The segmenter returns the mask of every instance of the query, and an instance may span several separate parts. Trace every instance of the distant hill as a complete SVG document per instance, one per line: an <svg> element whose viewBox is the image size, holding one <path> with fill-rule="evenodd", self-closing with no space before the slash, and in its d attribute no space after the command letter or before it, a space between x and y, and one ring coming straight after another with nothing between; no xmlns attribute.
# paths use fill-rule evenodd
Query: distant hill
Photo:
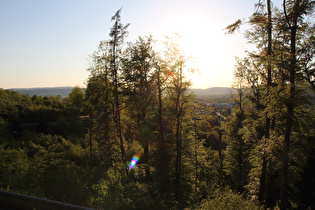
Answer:
<svg viewBox="0 0 315 210"><path fill-rule="evenodd" d="M35 88L17 88L12 90L19 92L21 94L27 94L30 96L36 95L39 96L55 96L60 95L63 97L67 97L72 90L73 87L68 86L70 87L55 87ZM231 88L227 87L211 87L213 88L203 89L191 89L189 90L198 96L213 96L224 95L228 95L236 91Z"/></svg>
<svg viewBox="0 0 315 210"><path fill-rule="evenodd" d="M225 87L211 87L213 88L203 89L191 89L191 93L192 92L198 96L207 96L224 95L228 95L232 93L235 93L235 90L233 88Z"/></svg>
<svg viewBox="0 0 315 210"><path fill-rule="evenodd" d="M30 96L36 95L39 96L55 96L60 95L63 97L67 97L70 92L72 91L73 87L46 87L44 88L21 88L13 89L13 90L18 92L21 94L27 94Z"/></svg>

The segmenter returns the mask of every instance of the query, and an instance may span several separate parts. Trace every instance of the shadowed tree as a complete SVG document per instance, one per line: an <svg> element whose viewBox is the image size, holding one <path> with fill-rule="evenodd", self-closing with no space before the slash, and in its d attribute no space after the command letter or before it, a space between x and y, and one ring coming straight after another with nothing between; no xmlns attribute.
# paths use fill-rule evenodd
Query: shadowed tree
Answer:
<svg viewBox="0 0 315 210"><path fill-rule="evenodd" d="M289 162L290 142L292 127L295 104L296 96L296 74L298 70L297 67L297 54L296 50L297 40L297 32L301 29L300 25L304 15L310 14L312 12L315 5L315 1L305 0L295 0L297 1L283 0L283 8L285 19L287 25L287 29L290 34L290 52L288 69L289 73L289 83L290 87L289 96L288 102L286 103L287 111L285 125L285 130L283 148L282 176L281 177L281 190L280 197L281 201L280 205L280 209L288 209L290 206L288 199L289 175Z"/></svg>
<svg viewBox="0 0 315 210"><path fill-rule="evenodd" d="M91 55L91 64L88 70L90 72L90 76L87 83L86 94L87 108L89 112L90 118L89 138L90 150L90 156L92 156L92 148L94 148L96 154L101 154L108 157L106 165L109 166L113 166L115 157L117 152L113 149L116 142L115 134L116 127L114 123L114 119L113 115L114 105L113 88L112 81L110 75L110 66L109 45L108 41L101 41L99 45L97 50ZM99 147L93 147L91 143L96 141Z"/></svg>
<svg viewBox="0 0 315 210"><path fill-rule="evenodd" d="M149 140L152 139L151 119L154 106L155 93L156 93L154 81L153 72L155 70L154 61L155 53L152 47L152 37L147 37L146 39L140 38L133 44L128 47L123 58L123 65L124 88L124 92L127 97L126 104L131 119L135 125L133 131L134 135L134 139L138 141L143 145L144 151L143 161L146 165L146 175L148 179L150 173L148 163L149 165Z"/></svg>
<svg viewBox="0 0 315 210"><path fill-rule="evenodd" d="M175 178L174 182L175 188L175 197L176 201L178 201L181 206L182 202L182 192L183 184L182 186L183 172L183 146L187 143L183 141L185 141L187 137L185 133L187 128L183 125L189 121L183 123L184 117L189 112L185 112L188 108L187 106L192 100L187 91L190 83L186 78L184 70L186 70L186 63L188 60L185 56L181 54L176 38L169 38L165 43L166 46L165 59L167 65L166 67L168 71L168 84L167 95L169 103L170 114L169 119L171 123L172 136L175 141L175 164L174 168L175 172Z"/></svg>
<svg viewBox="0 0 315 210"><path fill-rule="evenodd" d="M295 166L289 166L294 157L300 156L297 152L300 147L303 147L303 137L300 139L292 139L291 136L295 135L303 118L297 118L301 111L301 106L305 105L305 97L306 91L301 89L306 81L312 85L313 81L314 65L314 61L313 57L314 53L314 25L303 21L313 10L315 1L289 1L283 0L283 11L273 10L274 14L271 18L271 2L266 0L267 12L259 10L251 17L250 22L254 30L251 32L247 30L246 37L250 39L250 43L256 44L259 53L253 52L248 54L253 65L246 67L246 72L256 72L261 95L259 105L254 110L258 115L251 119L252 125L258 125L256 123L264 121L264 131L262 136L258 135L257 136L261 143L257 144L256 151L252 154L258 154L256 162L261 161L260 167L255 162L253 170L256 170L255 181L251 172L251 182L256 182L259 176L259 185L256 184L256 190L248 188L251 192L257 192L259 202L267 204L267 206L274 206L277 199L281 198L281 209L289 208L289 204L288 199L294 195L292 191L293 185L289 187L289 183L296 183L298 175L289 179L289 173L295 173ZM246 124L246 135L262 133L259 125L253 130L251 130L251 124ZM243 21L239 20L227 27L229 33L237 30ZM251 102L253 98L260 99L254 95L257 85L252 86L250 80L248 83L250 90L254 94L248 98ZM276 159L282 162L282 173L279 164L274 164ZM284 138L282 148L278 141ZM281 188L281 196L275 193ZM276 152L282 151L283 155L279 156ZM260 0L258 5L262 8L263 5ZM250 78L252 76L245 74L246 78ZM280 183L280 178L279 173L281 176L281 186ZM251 183L247 186L254 186ZM294 148L289 145L294 144ZM302 164L298 167L303 167Z"/></svg>
<svg viewBox="0 0 315 210"><path fill-rule="evenodd" d="M69 103L70 107L72 107L77 110L81 113L83 111L84 105L84 101L85 97L84 93L80 87L77 86L72 89L72 90L69 94Z"/></svg>
<svg viewBox="0 0 315 210"><path fill-rule="evenodd" d="M115 108L114 112L115 114L115 121L117 125L117 130L120 142L121 158L123 164L126 164L126 160L125 153L123 137L122 133L121 110L121 104L119 91L120 75L121 66L120 59L121 48L125 37L127 33L128 24L124 26L121 22L121 9L119 9L112 18L112 21L114 21L114 24L111 29L110 34L109 34L111 38L109 42L111 49L110 48L111 57L111 61L110 70L112 78L114 88Z"/></svg>

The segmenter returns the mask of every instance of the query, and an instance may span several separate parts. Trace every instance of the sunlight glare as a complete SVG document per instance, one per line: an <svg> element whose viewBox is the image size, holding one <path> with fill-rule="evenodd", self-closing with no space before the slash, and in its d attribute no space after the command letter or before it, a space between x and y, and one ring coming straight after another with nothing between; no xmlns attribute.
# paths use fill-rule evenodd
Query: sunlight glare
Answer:
<svg viewBox="0 0 315 210"><path fill-rule="evenodd" d="M189 63L186 67L191 68L199 69L200 74L195 74L190 76L191 81L194 85L198 84L198 86L209 86L210 78L212 78L217 74L221 74L224 67L224 51L228 49L223 39L224 31L213 22L209 22L209 17L206 17L201 14L191 15L182 14L178 14L173 16L167 25L168 30L176 33L180 34L179 44L184 55L192 58L193 63ZM207 83L206 77L209 78Z"/></svg>

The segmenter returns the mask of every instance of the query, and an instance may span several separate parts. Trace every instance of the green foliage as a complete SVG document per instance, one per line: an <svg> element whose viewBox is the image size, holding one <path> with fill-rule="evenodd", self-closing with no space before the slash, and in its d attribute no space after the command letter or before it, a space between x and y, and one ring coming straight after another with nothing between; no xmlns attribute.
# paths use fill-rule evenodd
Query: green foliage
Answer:
<svg viewBox="0 0 315 210"><path fill-rule="evenodd" d="M72 109L76 110L80 113L82 113L84 108L84 100L85 96L83 91L82 90L82 89L77 86L72 89L72 90L69 94L69 105Z"/></svg>
<svg viewBox="0 0 315 210"><path fill-rule="evenodd" d="M256 11L250 19L251 28L245 32L245 36L249 42L256 46L257 51L249 52L246 58L237 60L235 74L237 85L245 91L243 109L244 117L241 124L230 118L225 129L230 140L227 143L227 163L237 161L241 156L231 155L240 144L235 144L237 139L242 140L244 148L243 153L247 159L248 183L245 188L247 192L253 199L257 198L268 207L273 208L281 198L282 204L289 200L293 206L297 205L296 195L300 193L295 186L303 173L307 157L307 152L310 146L305 140L310 133L310 124L305 123L306 114L313 120L310 107L304 109L307 105L309 96L307 83L313 83L309 80L312 73L312 67L314 60L307 59L313 56L313 45L310 41L314 35L313 24L304 23L302 16L307 15L314 9L314 4L309 1L284 1L284 7L287 11L272 10L272 22L268 22L268 15L263 4L259 4ZM272 41L268 36L268 28L272 23ZM231 164L226 166L228 174L237 164ZM272 52L267 49L271 40ZM240 177L240 172L235 174ZM280 197L280 187L282 192Z"/></svg>
<svg viewBox="0 0 315 210"><path fill-rule="evenodd" d="M229 209L227 210L234 209L263 209L263 208L259 206L256 202L249 200L245 199L241 194L236 193L231 190L227 189L223 189L221 190L219 189L210 194L209 198L206 199L202 201L200 205L197 209L218 210Z"/></svg>
<svg viewBox="0 0 315 210"><path fill-rule="evenodd" d="M122 174L118 171L110 167L107 171L106 176L100 180L98 184L93 186L93 187L98 193L95 199L95 204L94 205L104 209L157 209L156 202L150 196L149 187L148 185L132 179L131 177L127 177Z"/></svg>
<svg viewBox="0 0 315 210"><path fill-rule="evenodd" d="M27 186L25 182L25 178L26 174L29 169L29 164L27 158L27 156L25 150L17 148L18 149L8 148L3 144L0 144L0 181L0 188L4 190L8 190L19 191L24 192Z"/></svg>

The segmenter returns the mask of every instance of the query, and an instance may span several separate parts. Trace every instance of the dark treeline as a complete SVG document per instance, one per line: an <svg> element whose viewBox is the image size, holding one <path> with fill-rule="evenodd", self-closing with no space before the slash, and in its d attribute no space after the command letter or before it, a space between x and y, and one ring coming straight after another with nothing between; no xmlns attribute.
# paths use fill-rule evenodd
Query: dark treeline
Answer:
<svg viewBox="0 0 315 210"><path fill-rule="evenodd" d="M122 25L120 9L112 18L113 23L108 40L100 42L98 49L91 56L90 72L85 92L76 86L67 98L20 95L15 91L0 90L0 188L6 190L99 209L241 209L288 208L305 209L314 205L315 189L314 175L315 171L314 63L315 25L303 19L313 11L314 1L285 1L285 10L273 8L269 1L258 3L256 12L249 19L250 29L246 31L246 38L257 46L256 51L248 53L247 57L237 60L235 71L235 93L231 102L233 106L219 108L220 113L203 98L197 99L189 90L190 84L187 78L191 70L187 68L188 58L182 54L174 38L166 38L164 51L155 51L153 37L139 37L134 43L123 43L129 25ZM138 164L130 170L128 164L135 153L140 156ZM242 22L238 21L228 27L229 32L235 31Z"/></svg>

